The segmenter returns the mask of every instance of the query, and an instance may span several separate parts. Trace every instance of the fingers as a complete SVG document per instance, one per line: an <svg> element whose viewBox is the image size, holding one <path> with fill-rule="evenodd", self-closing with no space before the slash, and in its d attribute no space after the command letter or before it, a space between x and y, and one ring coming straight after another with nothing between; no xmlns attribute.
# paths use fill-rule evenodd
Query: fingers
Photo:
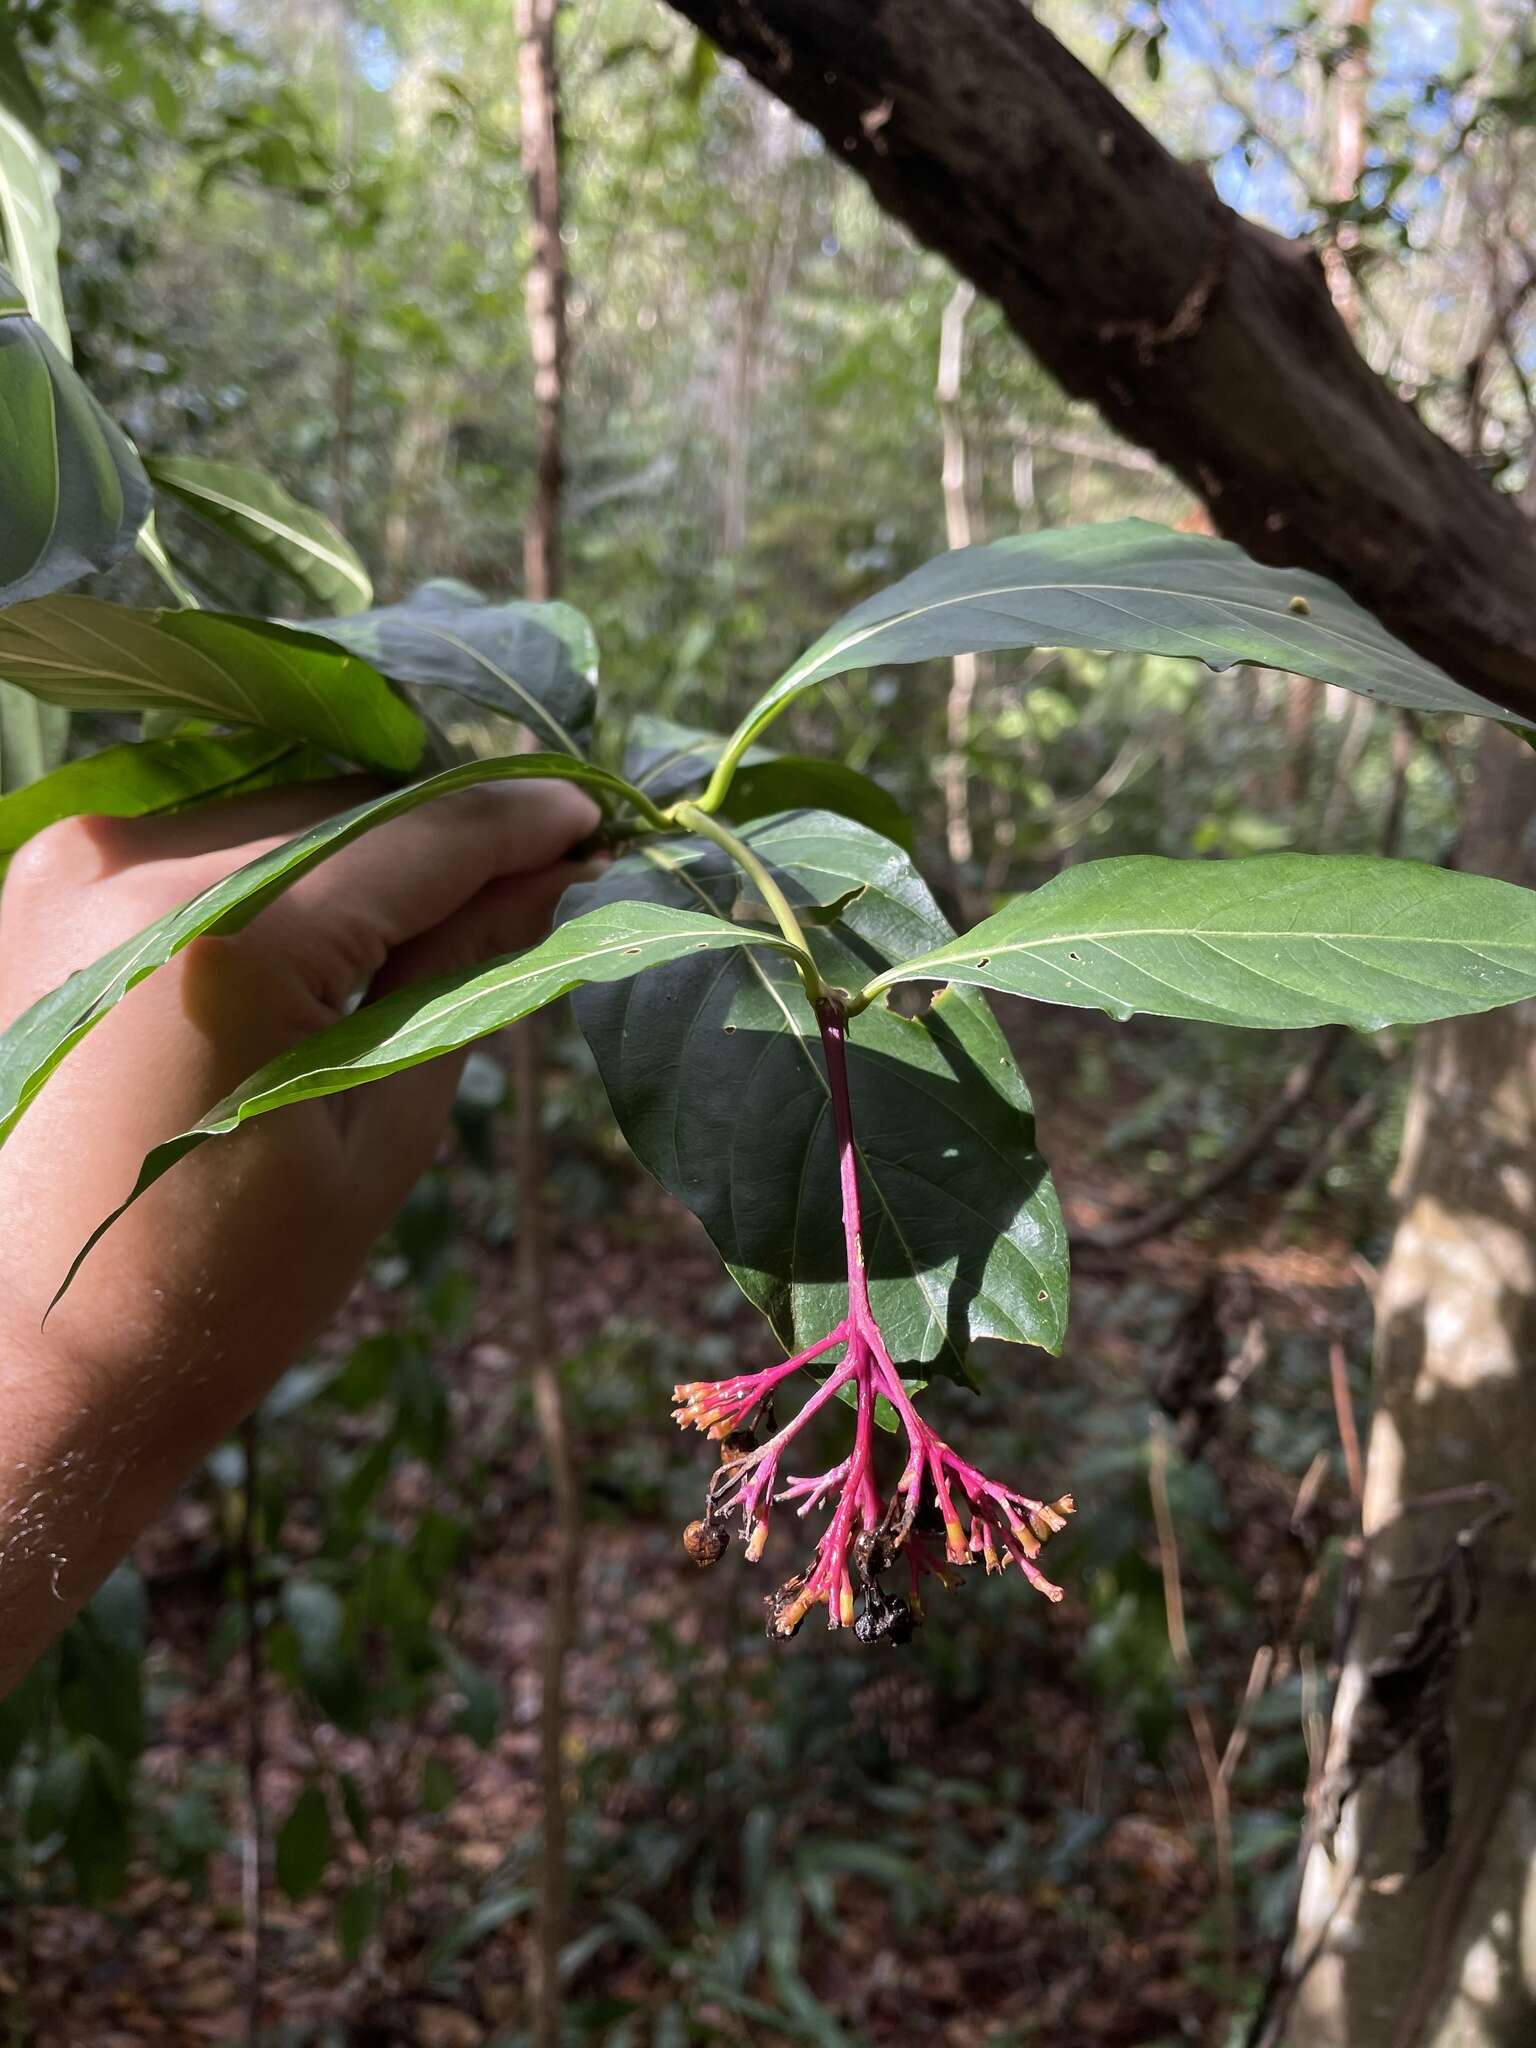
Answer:
<svg viewBox="0 0 1536 2048"><path fill-rule="evenodd" d="M167 816L132 818L88 816L69 822L94 854L101 878L149 863L196 859L228 852L230 871L255 855L259 843L281 843L331 816L383 794L387 785L363 776L349 776L235 796Z"/></svg>
<svg viewBox="0 0 1536 2048"><path fill-rule="evenodd" d="M570 784L552 779L468 790L423 806L359 839L304 877L285 899L296 913L336 936L338 944L368 961L371 976L389 952L450 919L491 883L549 868L596 828L602 814L588 796Z"/></svg>
<svg viewBox="0 0 1536 2048"><path fill-rule="evenodd" d="M600 875L604 861L561 861L532 875L500 877L486 885L442 923L394 948L368 989L369 1001L419 981L464 969L535 944L548 933L559 901L568 888Z"/></svg>

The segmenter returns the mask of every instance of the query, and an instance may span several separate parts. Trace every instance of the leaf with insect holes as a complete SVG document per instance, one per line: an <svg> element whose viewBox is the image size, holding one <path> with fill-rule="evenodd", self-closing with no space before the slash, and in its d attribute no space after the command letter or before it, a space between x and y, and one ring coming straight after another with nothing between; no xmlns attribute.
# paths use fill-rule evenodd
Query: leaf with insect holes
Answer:
<svg viewBox="0 0 1536 2048"><path fill-rule="evenodd" d="M355 1088L458 1050L585 985L626 979L676 959L752 947L794 953L780 934L728 925L718 918L643 902L616 902L565 923L544 942L522 953L413 986L359 1008L338 1023L303 1040L248 1078L189 1129L150 1151L127 1198L94 1232L64 1280L64 1292L90 1248L153 1183L196 1147L274 1109Z"/></svg>
<svg viewBox="0 0 1536 2048"><path fill-rule="evenodd" d="M1074 647L1191 657L1219 670L1245 661L1313 677L1410 709L1508 717L1507 712L1467 690L1405 646L1334 584L1311 572L1265 567L1232 543L1132 519L1021 535L943 554L849 612L828 630L760 699L731 736L732 760L801 692L845 671L979 652L1048 647Z"/></svg>
<svg viewBox="0 0 1536 2048"><path fill-rule="evenodd" d="M956 939L881 972L872 991L910 980L971 984L1072 1006L1100 1008L1123 1020L1137 1012L1262 1028L1340 1024L1363 1030L1480 1012L1536 994L1536 893L1502 881L1397 860L1288 854L1212 862L1133 857L1077 865Z"/></svg>
<svg viewBox="0 0 1536 2048"><path fill-rule="evenodd" d="M575 608L561 602L490 602L466 584L443 578L423 585L401 603L340 619L305 621L305 631L323 635L364 656L394 681L427 691L431 709L444 696L526 727L543 747L573 754L585 753L590 743L596 704L597 649L589 624Z"/></svg>
<svg viewBox="0 0 1536 2048"><path fill-rule="evenodd" d="M0 611L0 676L50 703L81 710L165 711L285 733L348 759L394 773L409 772L419 761L427 735L418 716L367 663L302 630L208 611L145 611L62 594Z"/></svg>
<svg viewBox="0 0 1536 2048"><path fill-rule="evenodd" d="M338 614L357 613L372 603L372 584L360 557L327 517L296 500L272 478L253 466L188 456L148 457L145 467L157 491L181 505L222 536L239 544L298 585L314 603Z"/></svg>
<svg viewBox="0 0 1536 2048"><path fill-rule="evenodd" d="M680 961L620 987L584 989L574 1005L623 1133L644 1165L699 1216L745 1292L768 1316L787 1351L805 1346L840 1321L846 1306L837 1170L828 1091L816 1023L785 955L753 952ZM1052 1185L1036 1148L1029 1094L986 1002L957 990L915 1018L878 1006L854 1021L848 1060L865 1187L865 1251L873 1303L894 1357L962 1373L971 1338L987 1336L1057 1348L1066 1323L1066 1240ZM831 813L786 814L748 826L742 835L796 904L844 905L836 922L806 934L822 973L833 985L859 986L875 965L903 958L917 934L936 944L950 931L907 855L888 841ZM731 917L757 893L721 849L691 838L648 847L566 896L564 916L632 898Z"/></svg>
<svg viewBox="0 0 1536 2048"><path fill-rule="evenodd" d="M135 986L201 935L236 931L304 875L364 833L427 802L485 783L549 776L563 777L615 798L630 795L629 785L597 765L562 755L532 754L466 763L325 820L213 884L188 903L162 916L36 1002L0 1036L0 1144L67 1053Z"/></svg>
<svg viewBox="0 0 1536 2048"><path fill-rule="evenodd" d="M283 734L250 731L221 735L196 735L121 744L72 760L0 799L0 863L7 859L32 836L61 819L86 815L137 817L163 814L231 795L334 774L329 757ZM0 749L4 746L6 707L0 703ZM34 702L17 692L22 704Z"/></svg>

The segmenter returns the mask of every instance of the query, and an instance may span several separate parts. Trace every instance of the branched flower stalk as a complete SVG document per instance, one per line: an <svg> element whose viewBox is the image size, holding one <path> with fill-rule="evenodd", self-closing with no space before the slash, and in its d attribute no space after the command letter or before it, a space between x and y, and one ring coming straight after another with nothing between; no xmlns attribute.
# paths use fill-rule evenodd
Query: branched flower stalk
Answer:
<svg viewBox="0 0 1536 2048"><path fill-rule="evenodd" d="M863 1251L857 1158L846 1064L847 1007L837 995L823 994L814 1002L824 1050L838 1152L847 1268L847 1312L833 1331L794 1356L760 1372L676 1386L674 1420L722 1443L722 1464L709 1485L705 1514L684 1533L688 1553L701 1565L715 1563L726 1549L728 1520L738 1516L749 1562L763 1557L774 1503L792 1503L800 1518L831 1504L831 1514L810 1563L766 1601L768 1634L778 1639L793 1636L815 1605L826 1604L830 1628L854 1627L862 1641L904 1641L921 1612L921 1582L929 1575L950 1586L964 1566L981 1560L989 1573L1016 1562L1027 1580L1053 1602L1063 1596L1035 1563L1043 1543L1063 1526L1074 1505L1069 1494L1047 1505L985 1476L921 1420L889 1355L870 1303ZM854 1391L856 1410L852 1448L841 1462L813 1477L780 1476L792 1440L846 1387ZM893 1406L905 1438L906 1462L888 1498L883 1498L875 1468L875 1412L880 1396ZM840 1349L841 1356L788 1424L772 1426L777 1390L793 1375ZM905 1558L907 1594L890 1594L880 1582ZM750 1429L755 1417L767 1432L760 1439Z"/></svg>

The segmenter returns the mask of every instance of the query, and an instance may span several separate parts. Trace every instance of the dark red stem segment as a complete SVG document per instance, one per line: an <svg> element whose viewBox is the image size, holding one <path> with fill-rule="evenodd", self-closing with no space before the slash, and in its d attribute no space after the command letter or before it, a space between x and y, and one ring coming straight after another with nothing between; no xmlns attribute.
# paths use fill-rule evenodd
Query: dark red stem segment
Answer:
<svg viewBox="0 0 1536 2048"><path fill-rule="evenodd" d="M836 1135L847 1259L850 1312L856 1319L870 1314L864 1259L856 1148L846 1062L847 1014L835 999L824 998L815 1005L823 1046Z"/></svg>

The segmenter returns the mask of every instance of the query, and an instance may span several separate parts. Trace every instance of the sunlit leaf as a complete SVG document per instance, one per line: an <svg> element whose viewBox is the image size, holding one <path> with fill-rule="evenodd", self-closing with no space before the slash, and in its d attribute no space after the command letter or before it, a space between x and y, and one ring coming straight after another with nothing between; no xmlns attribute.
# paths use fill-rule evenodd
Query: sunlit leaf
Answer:
<svg viewBox="0 0 1536 2048"><path fill-rule="evenodd" d="M369 664L306 632L262 621L203 611L145 611L67 595L41 599L0 612L0 676L48 702L84 710L170 711L289 734L349 759L399 774L417 765L426 738L421 721Z"/></svg>
<svg viewBox="0 0 1536 2048"><path fill-rule="evenodd" d="M871 990L910 980L971 984L1126 1017L1138 1012L1265 1028L1341 1024L1364 1030L1479 1012L1536 994L1536 893L1506 882L1404 861L1291 854L1212 862L1134 857L1077 865L956 939L878 974Z"/></svg>
<svg viewBox="0 0 1536 2048"><path fill-rule="evenodd" d="M312 779L327 772L327 756L282 734L247 732L234 734L181 737L109 747L70 762L0 798L0 861L7 858L36 833L64 818L87 815L134 817L166 813L197 803L286 782ZM4 749L12 703L53 718L64 715L19 691L8 690L0 704L0 747ZM8 766L8 751L0 754L0 772Z"/></svg>
<svg viewBox="0 0 1536 2048"><path fill-rule="evenodd" d="M239 543L298 584L318 606L338 614L358 613L372 602L372 584L359 556L329 519L291 497L276 481L252 466L185 456L149 457L145 466L157 490L183 504L217 532Z"/></svg>
<svg viewBox="0 0 1536 2048"><path fill-rule="evenodd" d="M1509 717L1508 712L1467 690L1405 646L1334 584L1311 572L1263 567L1233 543L1133 519L1015 536L941 555L844 615L764 695L731 737L732 760L793 699L816 684L849 670L978 652L1048 646L1188 656L1219 670L1246 661L1318 678L1409 709Z"/></svg>

